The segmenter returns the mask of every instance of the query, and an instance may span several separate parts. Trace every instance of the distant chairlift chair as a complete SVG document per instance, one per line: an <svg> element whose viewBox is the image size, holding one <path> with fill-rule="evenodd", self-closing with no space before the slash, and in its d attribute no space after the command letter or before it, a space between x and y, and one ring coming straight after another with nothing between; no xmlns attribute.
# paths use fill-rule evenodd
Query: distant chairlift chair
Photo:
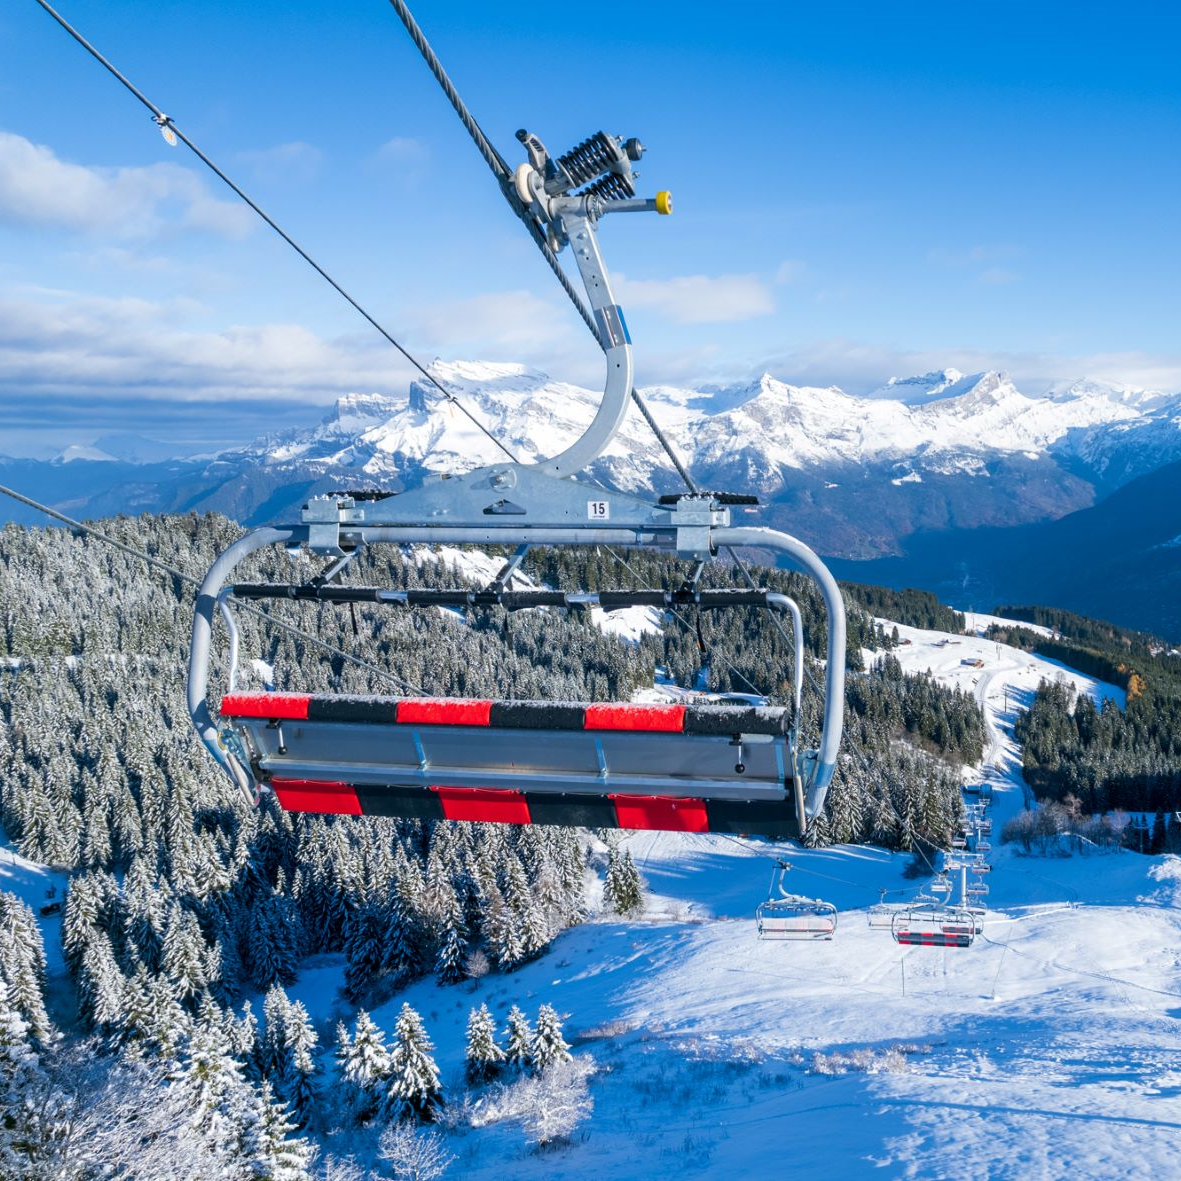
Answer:
<svg viewBox="0 0 1181 1181"><path fill-rule="evenodd" d="M837 909L829 902L789 893L785 886L785 876L790 868L790 863L780 862L773 877L770 895L756 910L756 922L759 938L769 940L831 940L837 927Z"/></svg>
<svg viewBox="0 0 1181 1181"><path fill-rule="evenodd" d="M903 946L918 946L966 948L971 946L977 933L977 924L971 911L950 904L951 882L943 878L931 884L935 894L919 894L912 902L895 913L891 927L894 940Z"/></svg>

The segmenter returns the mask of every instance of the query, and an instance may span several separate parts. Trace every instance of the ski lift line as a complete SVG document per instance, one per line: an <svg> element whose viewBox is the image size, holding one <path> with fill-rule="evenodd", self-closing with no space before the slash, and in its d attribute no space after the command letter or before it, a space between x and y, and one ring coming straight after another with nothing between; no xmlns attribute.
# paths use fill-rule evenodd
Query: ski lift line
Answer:
<svg viewBox="0 0 1181 1181"><path fill-rule="evenodd" d="M512 170L488 138L462 99L404 0L390 0L391 5L483 158L495 177L509 205L529 230L530 234L565 293L600 347L605 346L600 330L561 264L543 229L522 204L512 181ZM691 495L699 495L699 488L636 388L631 386L630 396Z"/></svg>
<svg viewBox="0 0 1181 1181"><path fill-rule="evenodd" d="M430 70L494 176L511 208L524 223L563 289L598 343L603 344L599 329L548 242L542 228L521 203L512 180L512 170L486 135L462 99L407 5L400 0L390 0L392 6Z"/></svg>
<svg viewBox="0 0 1181 1181"><path fill-rule="evenodd" d="M170 131L212 172L247 205L348 303L429 382L512 461L517 461L511 450L448 389L274 220L198 147L176 124L45 0L35 0L46 12L137 99L147 108L162 131Z"/></svg>
<svg viewBox="0 0 1181 1181"><path fill-rule="evenodd" d="M118 540L105 533L66 515L7 486L0 484L0 493L107 545L195 588L200 588L200 580L165 562ZM377 675L400 689L422 694L421 688L335 646L317 636L280 619L266 611L243 603L243 609L278 629L301 639L354 665Z"/></svg>
<svg viewBox="0 0 1181 1181"><path fill-rule="evenodd" d="M654 589L644 586L645 580L640 577L627 561L608 545L601 547L627 570L636 582L640 584L639 589ZM756 695L766 696L756 685L731 663L722 658L721 663L723 667L743 680ZM679 612L672 608L667 608L670 614L679 621L686 630L691 630L691 626L688 620ZM792 640L787 636L779 620L775 618L775 622L786 642L792 645Z"/></svg>
<svg viewBox="0 0 1181 1181"><path fill-rule="evenodd" d="M862 883L804 868L793 862L787 862L793 872L800 872L849 886L859 890L865 890L870 889ZM773 861L778 865L785 864L785 859L780 855L766 852L730 834L720 833L717 834L759 856ZM887 893L902 893L901 889L893 891L883 891ZM876 893L880 894L884 892L879 889Z"/></svg>
<svg viewBox="0 0 1181 1181"><path fill-rule="evenodd" d="M998 942L983 934L980 937L994 946L1010 950L1016 955L1026 958L1044 967L1052 967L1069 974L1104 980L1125 987L1129 987L1173 999L1181 999L1181 993L1157 988L1120 978L1106 973L1090 971L1065 965L1053 960L1044 960L1031 954Z"/></svg>

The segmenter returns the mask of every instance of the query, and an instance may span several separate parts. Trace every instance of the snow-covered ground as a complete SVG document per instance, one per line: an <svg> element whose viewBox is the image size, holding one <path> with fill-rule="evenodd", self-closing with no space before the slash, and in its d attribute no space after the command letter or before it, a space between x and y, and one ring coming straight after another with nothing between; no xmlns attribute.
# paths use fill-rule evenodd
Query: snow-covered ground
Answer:
<svg viewBox="0 0 1181 1181"><path fill-rule="evenodd" d="M424 1012L446 1074L457 1084L468 1008L486 1001L501 1022L514 1002L532 1014L543 1001L555 1004L599 1067L591 1086L596 1108L583 1136L565 1151L530 1154L516 1129L492 1126L451 1135L456 1175L468 1178L649 1178L662 1171L679 1177L1158 1178L1181 1176L1181 909L1181 859L1127 853L1052 861L1018 857L1007 846L992 853L990 909L982 935L970 949L899 948L884 930L868 928L865 911L885 889L891 902L914 894L923 884L902 877L908 857L857 847L790 852L792 888L837 904L841 922L832 943L758 942L751 915L771 883L770 846L713 836L637 833L627 841L651 889L646 916L630 923L605 918L564 934L545 957L512 975L441 990L424 981L375 1015L389 1029L404 998ZM992 783L995 826L1022 805L1023 789L1011 724L1042 678L1066 677L1082 692L1123 703L1121 691L1025 653L983 640L900 627L902 664L974 690L986 708L992 741L976 777ZM336 962L304 976L294 991L321 1010L341 967Z"/></svg>
<svg viewBox="0 0 1181 1181"><path fill-rule="evenodd" d="M907 856L859 846L809 851L717 836L635 833L626 841L649 886L647 912L634 922L604 916L560 936L546 956L516 972L445 988L421 980L373 1015L388 1032L404 1000L422 1013L451 1094L460 1095L464 1025L471 1007L487 1001L501 1027L511 1004L532 1016L547 1001L569 1016L566 1033L595 1063L593 1116L567 1148L532 1152L515 1125L457 1128L445 1138L457 1158L449 1175L468 1179L611 1177L615 1181L667 1176L725 1178L1173 1178L1181 1174L1181 859L1124 853L1054 860L1018 857L1010 847L995 847L985 931L970 949L899 948L886 930L868 928L865 911L883 892L900 902L926 884L903 877ZM1122 692L1029 654L984 640L900 627L902 665L974 691L985 707L991 737L984 765L968 777L992 784L995 829L1022 804L1023 787L1011 723L1043 678L1067 677L1082 692L1123 703ZM791 889L830 899L840 910L833 942L758 942L751 916L770 886L773 851L791 860ZM307 1005L319 1027L328 1070L334 1019L353 1015L339 999L343 957L325 955L305 964L290 994ZM61 877L34 865L11 863L0 855L0 884L37 903ZM47 929L47 943L55 954L59 933Z"/></svg>

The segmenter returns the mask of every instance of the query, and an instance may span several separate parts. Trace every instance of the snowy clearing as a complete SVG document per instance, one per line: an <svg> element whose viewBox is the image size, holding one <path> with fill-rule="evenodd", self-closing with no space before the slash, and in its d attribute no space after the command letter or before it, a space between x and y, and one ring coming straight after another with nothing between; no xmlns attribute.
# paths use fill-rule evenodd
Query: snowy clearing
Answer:
<svg viewBox="0 0 1181 1181"><path fill-rule="evenodd" d="M372 1014L388 1032L405 1000L423 1015L450 1096L461 1097L464 1030L470 1008L487 1002L501 1029L511 1005L519 1004L532 1020L543 1002L568 1015L566 1031L577 1053L593 1059L593 1114L567 1145L540 1151L527 1145L518 1124L461 1120L444 1135L455 1177L640 1180L662 1171L678 1177L987 1178L1163 1178L1181 1175L1181 1069L1176 1048L1181 1018L1181 859L1122 853L1061 859L1022 858L1009 846L994 849L984 932L970 949L902 948L865 921L870 904L912 898L927 882L903 876L910 857L863 846L809 850L713 835L634 833L624 839L650 889L644 915L628 922L604 914L560 936L545 955L515 972L443 988L422 979ZM1030 654L987 641L899 626L901 663L975 693L985 708L990 737L984 763L965 778L991 784L994 826L1022 806L1024 790L1011 724L1043 678L1065 678L1082 693L1123 706L1123 692ZM775 852L791 861L790 888L836 904L840 923L832 942L759 942L751 916L770 884ZM323 1067L331 1069L332 1024L354 1013L340 998L344 956L327 954L305 962L289 995L307 1005L320 1031ZM66 877L5 850L0 857L0 884L37 908ZM43 918L52 977L62 974L57 916ZM328 1140L333 1152L349 1152L348 1137Z"/></svg>
<svg viewBox="0 0 1181 1181"><path fill-rule="evenodd" d="M791 888L832 901L841 913L832 942L758 942L751 915L768 890L775 846L717 836L635 833L626 842L650 887L646 914L634 922L603 917L561 936L548 954L514 974L445 989L421 981L374 1015L389 1029L404 998L424 1013L445 1076L458 1091L467 1010L486 1001L501 1025L514 1002L531 1012L546 1001L570 1016L567 1030L596 1062L593 1117L567 1148L540 1154L527 1148L517 1128L496 1125L450 1133L455 1175L467 1178L580 1178L600 1173L625 1181L666 1170L685 1177L801 1176L950 1178L1161 1177L1181 1174L1181 1073L1175 1052L1181 997L1181 859L1127 854L1048 860L1019 857L1006 846L992 853L991 904L982 935L970 949L898 948L887 931L868 929L865 910L886 890L888 902L912 897L926 882L902 876L909 856L868 848L778 849L792 861ZM985 706L991 738L984 765L969 774L992 783L994 824L1021 807L1024 792L1011 723L1043 678L1064 677L1091 697L1124 703L1122 691L1028 654L983 640L900 627L902 664L974 691ZM342 965L336 960L303 974L293 993L327 1019Z"/></svg>

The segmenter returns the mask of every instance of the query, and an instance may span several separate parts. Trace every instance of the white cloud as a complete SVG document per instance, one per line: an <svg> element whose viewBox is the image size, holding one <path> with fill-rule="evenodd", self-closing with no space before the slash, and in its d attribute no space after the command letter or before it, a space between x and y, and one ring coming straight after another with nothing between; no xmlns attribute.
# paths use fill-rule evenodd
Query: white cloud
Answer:
<svg viewBox="0 0 1181 1181"><path fill-rule="evenodd" d="M977 282L987 285L1006 285L1018 281L1020 277L1016 272L1006 268L994 266L986 269L977 276Z"/></svg>
<svg viewBox="0 0 1181 1181"><path fill-rule="evenodd" d="M767 285L754 274L711 276L699 275L683 276L659 280L642 280L632 279L620 274L615 283L620 300L625 310L630 306L650 309L668 320L683 324L712 323L743 321L770 314L774 311L774 300Z"/></svg>
<svg viewBox="0 0 1181 1181"><path fill-rule="evenodd" d="M574 325L579 324L573 311L556 298L545 300L524 289L484 294L466 299L426 305L412 313L414 335L432 348L486 357L499 356L507 359L533 361L540 352L553 356L555 349L575 342Z"/></svg>
<svg viewBox="0 0 1181 1181"><path fill-rule="evenodd" d="M393 162L420 161L426 157L428 153L424 144L420 141L411 137L396 136L389 139L378 148L375 154L378 159Z"/></svg>
<svg viewBox="0 0 1181 1181"><path fill-rule="evenodd" d="M371 173L384 177L395 177L404 185L415 186L428 176L430 160L430 150L421 140L404 136L394 136L383 143L371 154L367 162L367 168Z"/></svg>
<svg viewBox="0 0 1181 1181"><path fill-rule="evenodd" d="M265 182L275 182L292 181L298 183L308 183L318 174L323 161L323 153L313 145L300 141L296 141L262 149L238 152L238 158L248 165L259 179Z"/></svg>
<svg viewBox="0 0 1181 1181"><path fill-rule="evenodd" d="M321 404L348 389L404 390L411 372L400 356L375 334L329 340L298 324L232 325L217 331L193 331L179 326L197 310L189 299L157 303L136 299L91 298L40 293L40 299L0 298L0 390L24 396L103 398L184 401L234 398L301 400Z"/></svg>
<svg viewBox="0 0 1181 1181"><path fill-rule="evenodd" d="M48 148L11 133L0 131L0 219L22 224L36 224L135 239L150 236L168 224L204 230L232 238L243 237L253 226L253 214L237 200L230 202L214 198L203 180L190 170L174 163L118 168L94 168L61 160Z"/></svg>
<svg viewBox="0 0 1181 1181"><path fill-rule="evenodd" d="M779 285L786 285L797 280L807 273L808 268L806 263L800 260L786 259L779 265L774 278L774 282Z"/></svg>
<svg viewBox="0 0 1181 1181"><path fill-rule="evenodd" d="M1181 392L1181 354L1163 355L1140 352L1077 354L1042 352L991 351L959 347L909 349L836 338L805 343L790 351L769 356L753 367L756 372L768 371L786 381L825 386L833 383L852 393L864 393L879 387L887 377L926 373L950 366L967 373L989 370L1008 371L1019 389L1034 397L1065 378L1087 377L1163 392Z"/></svg>

